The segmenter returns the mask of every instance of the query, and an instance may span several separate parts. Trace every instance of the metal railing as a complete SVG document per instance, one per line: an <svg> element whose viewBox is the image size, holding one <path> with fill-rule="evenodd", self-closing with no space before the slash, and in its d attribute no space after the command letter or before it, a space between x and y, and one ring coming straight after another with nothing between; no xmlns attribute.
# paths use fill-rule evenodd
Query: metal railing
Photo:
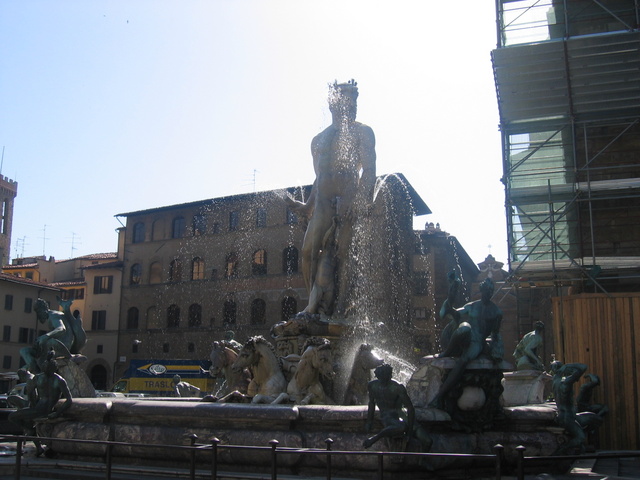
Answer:
<svg viewBox="0 0 640 480"><path fill-rule="evenodd" d="M332 438L325 439L326 449L280 447L278 440L271 440L268 446L222 445L218 438L212 438L208 444L197 443L198 439L196 435L190 435L190 445L142 444L124 442L69 439L7 435L0 435L0 442L16 442L15 480L20 480L22 468L25 442L31 441L50 442L65 442L79 444L90 444L104 446L104 468L106 480L111 480L115 464L113 452L115 447L155 448L166 449L171 452L182 451L186 452L188 466L172 469L177 473L188 471L188 478L192 480L205 477L215 480L219 479L219 454L221 450L270 451L269 469L272 480L278 480L278 458L287 455L313 455L325 458L325 474L327 480L331 480L333 474L332 458L336 456L370 456L376 458L376 479L383 480L385 472L389 472L385 461L394 458L412 458L428 462L430 458L451 458L486 463L494 471L496 480L501 480L505 464L504 447L499 444L495 445L491 454L429 453L373 451L332 450ZM526 447L519 445L516 449L516 466L511 465L510 469L515 471L518 480L524 480L525 471L533 469L535 464L566 461L570 462L583 459L595 459L640 457L640 451L633 451L618 453L600 453L585 455L559 456L525 456ZM197 462L196 453L209 451L211 468L197 474L196 467L199 463L202 469L202 461ZM84 462L75 460L79 466ZM228 477L229 473L225 471L224 476Z"/></svg>

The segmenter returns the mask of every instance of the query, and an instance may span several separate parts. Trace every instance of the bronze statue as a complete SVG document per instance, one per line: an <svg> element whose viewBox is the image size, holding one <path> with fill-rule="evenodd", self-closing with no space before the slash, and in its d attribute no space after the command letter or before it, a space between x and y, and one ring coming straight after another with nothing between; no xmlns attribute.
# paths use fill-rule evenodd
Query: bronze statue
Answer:
<svg viewBox="0 0 640 480"><path fill-rule="evenodd" d="M544 339L544 323L540 321L536 321L534 331L527 333L518 344L513 354L516 362L516 370L531 370L544 371L544 364L538 355L537 350L542 346Z"/></svg>
<svg viewBox="0 0 640 480"><path fill-rule="evenodd" d="M201 393L201 389L187 382L182 381L180 375L175 374L172 381L174 388L175 395L178 397L199 397Z"/></svg>
<svg viewBox="0 0 640 480"><path fill-rule="evenodd" d="M444 352L437 356L442 357L457 357L455 365L442 384L436 396L429 405L435 408L442 408L442 398L461 380L468 363L484 354L495 362L501 361L504 353L504 348L500 332L500 328L503 314L500 308L491 300L494 290L493 280L487 278L480 284L481 299L467 304L457 309L453 307L454 294L459 286L459 280L450 274L450 292L441 309L440 314L442 318L449 318L450 322L448 326L449 332Z"/></svg>
<svg viewBox="0 0 640 480"><path fill-rule="evenodd" d="M311 147L316 178L306 204L287 197L291 208L310 219L302 245L302 271L309 294L315 291L314 296L305 312L311 314L321 313L327 316L334 314L344 315L348 300L346 296L351 276L349 256L354 224L358 217L367 215L372 202L376 178L375 138L372 129L356 120L358 91L356 82L352 80L346 83L330 85L329 106L332 116L332 124L314 138ZM331 253L331 258L323 257L323 250L332 249L335 244L335 253ZM323 285L315 286L320 281Z"/></svg>
<svg viewBox="0 0 640 480"><path fill-rule="evenodd" d="M80 353L86 342L86 334L82 326L82 321L80 317L76 318L69 310L73 300L64 301L57 298L63 310L62 312L49 309L49 305L45 300L38 298L34 305L34 311L39 322L48 329L47 333L38 337L33 346L25 347L20 350L20 354L25 361L25 369L34 374L40 372L49 351L53 349L57 358L69 358Z"/></svg>
<svg viewBox="0 0 640 480"><path fill-rule="evenodd" d="M235 332L231 330L228 330L224 332L224 339L223 341L225 345L226 346L236 351L236 352L240 350L242 348L242 344L239 342L235 340Z"/></svg>
<svg viewBox="0 0 640 480"><path fill-rule="evenodd" d="M28 399L28 406L9 414L9 420L23 428L25 435L36 436L35 422L40 420L55 419L72 406L72 397L65 379L57 373L57 363L55 359L56 352L51 349L42 365L42 372L37 374L27 382L25 389ZM44 451L40 442L36 441L37 455L41 455ZM66 401L58 407L57 403L62 397Z"/></svg>
<svg viewBox="0 0 640 480"><path fill-rule="evenodd" d="M578 409L574 399L574 385L587 370L587 365L580 363L564 364L558 361L551 363L551 373L553 374L552 387L557 409L556 422L565 430L569 437L568 441L557 449L556 454L570 454L577 450L582 453L585 449L586 430L595 430L602 422L602 416L607 412L603 410L601 415L591 412L578 413Z"/></svg>
<svg viewBox="0 0 640 480"><path fill-rule="evenodd" d="M388 364L382 364L373 371L377 379L370 381L368 385L369 400L366 427L367 432L371 431L373 424L375 409L377 405L380 411L380 419L384 427L381 431L364 441L363 446L368 448L381 439L404 436L417 438L421 443L423 452L430 451L432 441L421 426L415 423L415 410L404 385L392 379L392 367Z"/></svg>

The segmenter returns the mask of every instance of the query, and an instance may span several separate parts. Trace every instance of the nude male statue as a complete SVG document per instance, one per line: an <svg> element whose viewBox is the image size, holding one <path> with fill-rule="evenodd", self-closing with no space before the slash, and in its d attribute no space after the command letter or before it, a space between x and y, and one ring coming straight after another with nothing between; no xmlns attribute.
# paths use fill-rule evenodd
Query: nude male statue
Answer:
<svg viewBox="0 0 640 480"><path fill-rule="evenodd" d="M376 180L375 154L375 139L372 129L356 120L358 90L356 82L352 80L346 83L330 85L329 106L333 123L312 140L311 149L316 177L308 201L303 203L287 198L291 208L310 219L302 245L302 271L308 293L312 292L316 282L323 246L327 245L326 234L332 227L332 222L336 219L335 234L337 267L334 305L325 310L328 316L333 313L344 314L347 307L346 294L350 277L348 261L354 223L358 216L366 214L371 203ZM316 308L306 313L318 313Z"/></svg>
<svg viewBox="0 0 640 480"><path fill-rule="evenodd" d="M404 385L392 379L392 367L388 364L382 364L373 371L377 379L369 382L368 387L369 398L367 420L365 429L368 433L372 427L376 404L380 411L380 418L384 428L373 436L365 440L363 447L368 448L381 439L402 436L415 436L421 443L423 452L429 452L432 442L422 427L415 423L415 410Z"/></svg>

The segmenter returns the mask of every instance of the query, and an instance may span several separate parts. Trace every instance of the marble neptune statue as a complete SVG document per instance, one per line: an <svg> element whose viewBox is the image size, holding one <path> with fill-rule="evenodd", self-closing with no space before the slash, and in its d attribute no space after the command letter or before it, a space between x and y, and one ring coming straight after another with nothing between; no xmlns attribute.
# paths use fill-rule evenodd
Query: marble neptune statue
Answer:
<svg viewBox="0 0 640 480"><path fill-rule="evenodd" d="M371 206L376 179L376 165L375 138L372 129L356 120L358 90L356 82L352 80L346 83L334 83L330 85L328 102L332 118L332 124L312 139L311 147L314 169L316 177L308 200L304 203L288 199L291 208L309 219L302 247L302 270L310 300L304 313L345 316L349 300L347 294L353 273L353 266L349 260L354 226L360 216L367 215Z"/></svg>

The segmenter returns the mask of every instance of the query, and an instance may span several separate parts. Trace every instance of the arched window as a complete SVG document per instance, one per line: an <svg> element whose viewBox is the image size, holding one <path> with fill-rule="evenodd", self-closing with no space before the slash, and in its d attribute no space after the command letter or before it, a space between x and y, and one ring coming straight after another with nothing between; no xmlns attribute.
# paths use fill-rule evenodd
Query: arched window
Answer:
<svg viewBox="0 0 640 480"><path fill-rule="evenodd" d="M198 214L193 217L193 225L192 223L193 236L198 236L206 234L206 218L203 214Z"/></svg>
<svg viewBox="0 0 640 480"><path fill-rule="evenodd" d="M189 327L200 327L202 322L202 307L198 304L193 304L189 307L188 318L188 323Z"/></svg>
<svg viewBox="0 0 640 480"><path fill-rule="evenodd" d="M153 262L150 266L149 284L154 284L161 283L162 281L162 268L160 263L158 262Z"/></svg>
<svg viewBox="0 0 640 480"><path fill-rule="evenodd" d="M130 284L133 285L137 285L141 283L142 267L140 264L136 263L136 264L132 265L130 272Z"/></svg>
<svg viewBox="0 0 640 480"><path fill-rule="evenodd" d="M130 330L139 328L139 312L138 308L134 307L131 307L127 312L127 324L126 328Z"/></svg>
<svg viewBox="0 0 640 480"><path fill-rule="evenodd" d="M282 315L281 317L284 322L292 318L297 312L297 300L293 297L287 296L283 298L281 305L281 311Z"/></svg>
<svg viewBox="0 0 640 480"><path fill-rule="evenodd" d="M282 255L283 263L283 273L290 275L298 271L298 249L294 246L289 246L283 250L283 257Z"/></svg>
<svg viewBox="0 0 640 480"><path fill-rule="evenodd" d="M251 314L250 321L252 325L261 325L265 324L266 320L266 304L264 300L260 299L254 299L251 305Z"/></svg>
<svg viewBox="0 0 640 480"><path fill-rule="evenodd" d="M169 281L174 282L181 281L182 277L182 266L180 260L175 259L170 263L169 274Z"/></svg>
<svg viewBox="0 0 640 480"><path fill-rule="evenodd" d="M192 280L203 280L205 277L205 264L204 260L199 257L195 257L192 262Z"/></svg>
<svg viewBox="0 0 640 480"><path fill-rule="evenodd" d="M145 238L145 224L142 222L138 222L134 224L133 230L133 234L132 243L140 243L144 242Z"/></svg>
<svg viewBox="0 0 640 480"><path fill-rule="evenodd" d="M252 275L258 276L267 274L267 254L266 250L262 249L254 252L252 262Z"/></svg>
<svg viewBox="0 0 640 480"><path fill-rule="evenodd" d="M172 238L177 239L175 238L180 238L184 237L185 233L185 221L184 217L177 217L173 219L172 226Z"/></svg>
<svg viewBox="0 0 640 480"><path fill-rule="evenodd" d="M167 328L175 328L179 327L180 321L180 309L177 305L173 304L168 307L167 312Z"/></svg>
<svg viewBox="0 0 640 480"><path fill-rule="evenodd" d="M225 301L223 308L223 326L232 325L236 324L237 309L237 305L233 300Z"/></svg>
<svg viewBox="0 0 640 480"><path fill-rule="evenodd" d="M238 272L238 258L235 252L232 252L227 255L226 259L225 274L225 278L231 278L237 276Z"/></svg>

